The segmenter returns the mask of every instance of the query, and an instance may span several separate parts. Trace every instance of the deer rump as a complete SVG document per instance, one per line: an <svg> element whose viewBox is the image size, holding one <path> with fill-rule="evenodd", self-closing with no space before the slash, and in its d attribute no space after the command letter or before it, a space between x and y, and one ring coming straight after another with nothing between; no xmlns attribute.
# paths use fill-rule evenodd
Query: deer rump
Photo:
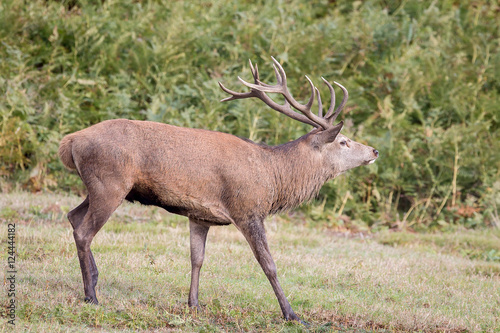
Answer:
<svg viewBox="0 0 500 333"><path fill-rule="evenodd" d="M211 226L234 224L244 236L272 286L285 319L301 321L294 313L278 281L276 267L268 247L264 224L265 216L293 208L315 196L325 182L350 169L372 163L378 158L378 150L354 141L341 134L343 123L332 124L347 102L348 92L343 86L335 82L344 93L344 99L334 111L335 95L332 85L323 79L331 94L330 106L324 117L319 91L307 77L311 90L311 96L306 104L300 104L291 96L286 84L286 75L280 64L273 58L277 84L269 85L260 81L257 67L250 63L254 84L239 80L252 89L248 93L240 93L229 90L220 84L221 88L231 96L222 101L256 97L273 109L293 119L317 127L309 133L293 141L277 146L258 145L249 140L224 133L178 127L154 122L119 119L105 121L64 137L60 144L59 155L64 165L70 169L76 169L89 193L80 205L67 214L72 227L82 274L86 302L98 304L95 289L98 277L98 271L90 246L94 237L118 206L125 200L163 207L166 211L189 217L191 265L192 269L188 305L199 308L198 299L199 276L204 257L207 233ZM265 93L281 93L285 99L283 106L275 102ZM310 111L315 97L319 103L318 116Z"/></svg>

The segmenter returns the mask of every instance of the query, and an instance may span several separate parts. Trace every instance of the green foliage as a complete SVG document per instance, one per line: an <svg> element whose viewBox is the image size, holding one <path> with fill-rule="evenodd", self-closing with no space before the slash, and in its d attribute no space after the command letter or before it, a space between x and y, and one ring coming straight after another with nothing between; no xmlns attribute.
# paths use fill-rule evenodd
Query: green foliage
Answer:
<svg viewBox="0 0 500 333"><path fill-rule="evenodd" d="M333 228L437 228L457 224L472 227L498 224L500 160L500 67L498 5L496 1L305 1L301 0L256 2L242 1L181 2L161 0L87 1L37 1L5 0L0 6L0 189L7 192L14 184L31 190L58 189L82 191L77 175L69 175L57 158L58 141L66 134L110 118L146 119L182 126L211 129L235 134L271 144L283 143L307 132L311 128L271 111L259 102L247 101L219 103L224 96L216 81L223 81L229 88L245 90L236 81L237 76L250 78L247 58L259 63L263 80L274 81L269 58L273 55L282 62L287 72L291 91L302 99L308 95L308 87L301 75L307 74L316 82L325 97L327 89L319 84L319 76L340 82L349 89L350 100L341 118L346 121L345 134L379 149L381 155L376 164L356 169L324 187L318 202L305 208L310 218Z"/></svg>

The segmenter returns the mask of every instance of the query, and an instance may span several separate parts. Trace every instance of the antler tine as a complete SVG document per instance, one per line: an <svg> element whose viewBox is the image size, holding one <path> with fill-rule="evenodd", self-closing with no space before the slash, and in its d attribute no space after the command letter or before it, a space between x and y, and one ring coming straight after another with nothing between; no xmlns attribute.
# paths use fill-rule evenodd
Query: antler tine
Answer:
<svg viewBox="0 0 500 333"><path fill-rule="evenodd" d="M249 63L252 74L254 78L254 81L257 85L259 81L259 76L257 64L255 64L255 68L253 65L250 59L249 58Z"/></svg>
<svg viewBox="0 0 500 333"><path fill-rule="evenodd" d="M337 82L334 81L334 85L335 84L340 87L343 92L343 99L341 103L337 108L333 114L329 116L328 114L325 118L326 118L329 124L332 124L346 104L348 99L348 92L346 88ZM333 102L330 108L333 109ZM333 87L332 86L331 91L333 91ZM330 110L328 113L331 113ZM334 94L331 95L334 96Z"/></svg>
<svg viewBox="0 0 500 333"><path fill-rule="evenodd" d="M305 76L308 81L310 85L311 91L311 96L308 102L305 106L306 109L310 111L312 105L314 101L316 87L314 85L307 75L305 75Z"/></svg>
<svg viewBox="0 0 500 333"><path fill-rule="evenodd" d="M277 67L273 64L273 67L277 81L278 85L281 85L283 81L281 76L279 72L278 71ZM286 76L285 79L286 81Z"/></svg>
<svg viewBox="0 0 500 333"><path fill-rule="evenodd" d="M316 94L318 103L318 115L319 117L323 117L323 114L322 103L319 90L315 87Z"/></svg>
<svg viewBox="0 0 500 333"><path fill-rule="evenodd" d="M287 79L286 78L286 74L283 68L279 62L272 56L271 57L271 58L273 62L273 66L275 70L276 74L276 76L278 76L278 72L276 68L276 65L279 69L279 73L281 78L282 78L281 83L285 85L286 86Z"/></svg>
<svg viewBox="0 0 500 333"><path fill-rule="evenodd" d="M232 96L222 99L221 102L229 101L239 99L243 99L257 96L254 91L252 91L245 93L241 93L233 91L223 86L224 85L220 82L218 82L218 83L222 90L231 95L233 95Z"/></svg>
<svg viewBox="0 0 500 333"><path fill-rule="evenodd" d="M321 77L323 81L327 86L329 89L331 95L331 99L330 106L325 116L325 119L327 119L332 116L335 104L335 94L334 89L330 83L325 79L322 77Z"/></svg>

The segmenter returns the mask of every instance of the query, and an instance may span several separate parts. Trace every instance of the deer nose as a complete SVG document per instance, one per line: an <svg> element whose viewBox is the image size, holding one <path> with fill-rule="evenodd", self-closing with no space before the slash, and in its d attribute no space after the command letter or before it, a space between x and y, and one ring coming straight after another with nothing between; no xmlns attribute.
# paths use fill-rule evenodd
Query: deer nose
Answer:
<svg viewBox="0 0 500 333"><path fill-rule="evenodd" d="M374 149L373 148L373 152L376 157L380 156L379 155L379 154L378 150Z"/></svg>

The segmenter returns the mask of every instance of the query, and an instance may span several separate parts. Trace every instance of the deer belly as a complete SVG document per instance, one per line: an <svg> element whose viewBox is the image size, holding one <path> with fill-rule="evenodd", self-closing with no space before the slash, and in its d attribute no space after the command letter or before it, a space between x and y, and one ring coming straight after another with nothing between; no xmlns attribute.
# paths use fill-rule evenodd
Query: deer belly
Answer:
<svg viewBox="0 0 500 333"><path fill-rule="evenodd" d="M138 202L144 205L153 205L163 208L169 212L175 214L189 217L207 222L208 224L219 225L227 225L233 223L233 219L231 218L229 213L224 207L220 207L217 204L204 202L188 196L178 197L174 195L167 195L163 194L162 197L158 196L153 190L134 187L125 198L127 201L134 202Z"/></svg>

